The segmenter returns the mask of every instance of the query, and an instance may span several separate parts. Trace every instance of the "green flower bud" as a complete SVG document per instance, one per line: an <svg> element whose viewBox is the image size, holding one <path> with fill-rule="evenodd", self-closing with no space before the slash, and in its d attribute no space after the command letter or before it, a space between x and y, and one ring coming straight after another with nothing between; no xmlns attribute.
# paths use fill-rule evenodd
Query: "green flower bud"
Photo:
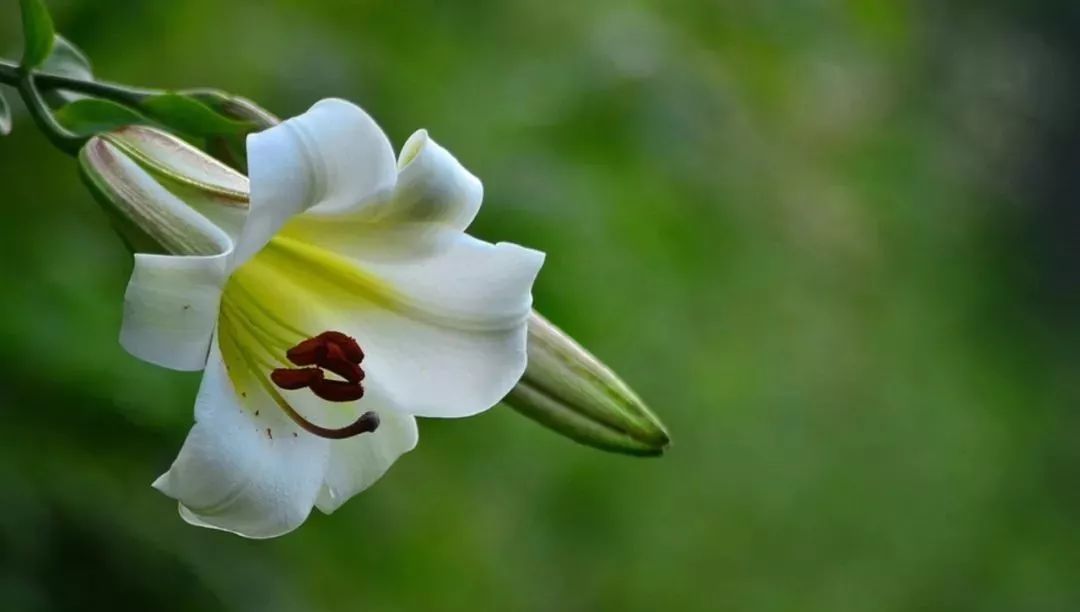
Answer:
<svg viewBox="0 0 1080 612"><path fill-rule="evenodd" d="M670 444L670 439L663 425L632 390L607 367L570 337L534 311L529 321L528 336L528 366L522 379L503 402L522 414L580 443L604 450L634 455L651 456L661 455Z"/></svg>
<svg viewBox="0 0 1080 612"><path fill-rule="evenodd" d="M90 139L79 153L80 167L84 180L108 214L118 232L136 252L206 255L219 253L230 244L225 229L242 223L248 200L248 179L173 135L146 126L130 126Z"/></svg>

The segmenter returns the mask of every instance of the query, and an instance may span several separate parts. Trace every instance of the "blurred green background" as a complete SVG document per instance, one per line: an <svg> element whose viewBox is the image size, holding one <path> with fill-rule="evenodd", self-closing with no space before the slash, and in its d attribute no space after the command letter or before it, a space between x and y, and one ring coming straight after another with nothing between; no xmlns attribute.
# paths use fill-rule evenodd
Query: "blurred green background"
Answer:
<svg viewBox="0 0 1080 612"><path fill-rule="evenodd" d="M1080 7L1073 1L1016 2L732 1L725 0L452 2L191 0L186 2L58 0L49 2L59 30L89 53L101 78L159 87L216 86L250 97L282 115L297 114L321 97L348 97L372 112L397 144L423 126L486 182L487 198L474 232L539 248L550 253L536 291L537 307L617 369L666 420L676 444L658 460L624 458L579 447L502 408L462 422L422 422L421 444L374 487L329 518L317 513L294 534L263 543L190 527L149 483L171 463L191 422L198 375L162 371L127 356L115 341L130 258L78 180L73 162L54 151L21 113L11 137L0 141L0 281L4 284L0 328L0 610L396 611L417 610L1060 611L1080 609ZM0 6L0 48L19 56L17 2Z"/></svg>

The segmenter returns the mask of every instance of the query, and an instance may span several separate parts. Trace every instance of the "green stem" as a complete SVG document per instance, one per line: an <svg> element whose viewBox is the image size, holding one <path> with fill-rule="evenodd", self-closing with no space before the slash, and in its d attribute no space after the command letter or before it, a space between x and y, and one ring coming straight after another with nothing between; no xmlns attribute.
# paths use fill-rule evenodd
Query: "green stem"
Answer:
<svg viewBox="0 0 1080 612"><path fill-rule="evenodd" d="M17 86L19 78L19 71L16 65L0 60L0 82L8 85Z"/></svg>
<svg viewBox="0 0 1080 612"><path fill-rule="evenodd" d="M113 101L130 106L137 106L148 97L159 94L164 92L156 90L130 87L99 81L89 81L56 74L35 71L33 74L35 83L43 91L54 90L58 89L82 93ZM21 71L18 65L7 61L0 60L0 83L17 87L21 77Z"/></svg>
<svg viewBox="0 0 1080 612"><path fill-rule="evenodd" d="M34 81L35 77L30 74L26 74L15 84L32 118L37 126L56 147L72 156L77 155L86 139L78 136L68 131L58 123L47 105L41 97Z"/></svg>
<svg viewBox="0 0 1080 612"><path fill-rule="evenodd" d="M8 61L0 60L0 83L16 87L36 125L57 148L71 155L76 155L86 139L73 134L58 123L48 105L41 97L41 90L64 90L87 94L129 106L137 106L148 97L160 93L153 90L133 88L102 82L84 80L61 75L34 71L27 71L18 65Z"/></svg>

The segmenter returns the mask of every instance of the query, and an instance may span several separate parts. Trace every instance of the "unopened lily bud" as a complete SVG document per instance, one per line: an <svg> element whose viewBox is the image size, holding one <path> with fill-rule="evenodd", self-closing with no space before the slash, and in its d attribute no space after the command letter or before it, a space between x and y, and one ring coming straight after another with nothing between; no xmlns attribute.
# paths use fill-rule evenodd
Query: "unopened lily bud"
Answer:
<svg viewBox="0 0 1080 612"><path fill-rule="evenodd" d="M134 251L186 255L208 255L220 253L230 245L227 230L242 223L247 206L249 189L247 178L176 137L146 126L130 126L90 139L79 153L80 166L84 179L112 219L117 230Z"/></svg>
<svg viewBox="0 0 1080 612"><path fill-rule="evenodd" d="M522 414L580 443L604 450L635 455L653 456L662 454L671 441L663 425L634 392L606 366L566 334L534 311L528 323L528 364L524 376L503 402Z"/></svg>

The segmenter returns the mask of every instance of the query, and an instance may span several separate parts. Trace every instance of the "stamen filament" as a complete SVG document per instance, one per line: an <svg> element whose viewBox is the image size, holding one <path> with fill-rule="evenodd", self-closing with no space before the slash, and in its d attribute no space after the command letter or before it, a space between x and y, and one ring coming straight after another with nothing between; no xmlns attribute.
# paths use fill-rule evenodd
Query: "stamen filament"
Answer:
<svg viewBox="0 0 1080 612"><path fill-rule="evenodd" d="M238 305L226 294L221 301L222 309L226 315L233 317L258 336L262 343L277 348L286 348L291 345L289 340L258 324Z"/></svg>
<svg viewBox="0 0 1080 612"><path fill-rule="evenodd" d="M230 330L233 343L238 349L242 346L237 334L241 331L251 340L259 345L259 340L250 328L241 321L234 320L228 313L222 312L221 322L228 325L226 326ZM245 351L248 358L253 361L261 368L269 370L276 369L281 364L276 364L269 358L265 355L256 354L250 351Z"/></svg>
<svg viewBox="0 0 1080 612"><path fill-rule="evenodd" d="M232 276L230 280L228 289L235 289L238 293L243 294L244 304L250 306L260 314L280 327L294 334L300 339L311 337L311 335L300 330L278 316L272 311L263 306L248 287L245 286L241 279L244 274L238 273ZM250 262L244 266L251 266L257 262L257 259ZM245 271L242 267L241 271Z"/></svg>

